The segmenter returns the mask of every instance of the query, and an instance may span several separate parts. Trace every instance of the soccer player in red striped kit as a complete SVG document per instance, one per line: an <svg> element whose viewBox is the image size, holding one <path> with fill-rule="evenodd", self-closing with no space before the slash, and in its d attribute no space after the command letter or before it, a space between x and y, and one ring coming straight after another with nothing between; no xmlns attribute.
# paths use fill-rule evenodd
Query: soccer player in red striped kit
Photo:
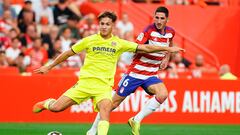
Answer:
<svg viewBox="0 0 240 135"><path fill-rule="evenodd" d="M138 87L142 87L149 95L155 95L150 99L149 99L145 105L138 114L131 118L130 118L128 122L132 129L132 135L140 135L140 124L143 118L147 116L153 112L165 101L168 96L168 91L162 80L157 77L157 73L159 69L164 69L168 63L170 55L168 52L163 51L159 53L136 53L130 66L125 74L120 81L117 89L113 97L113 109L119 106L122 101L128 96L132 93L134 93ZM172 28L166 25L168 21L169 12L166 7L158 7L154 14L154 23L149 25L143 32L138 35L136 42L139 44L151 44L168 47L174 46L172 42L175 32ZM99 114L98 114L91 128L87 133L87 135L96 135L97 124L99 119Z"/></svg>

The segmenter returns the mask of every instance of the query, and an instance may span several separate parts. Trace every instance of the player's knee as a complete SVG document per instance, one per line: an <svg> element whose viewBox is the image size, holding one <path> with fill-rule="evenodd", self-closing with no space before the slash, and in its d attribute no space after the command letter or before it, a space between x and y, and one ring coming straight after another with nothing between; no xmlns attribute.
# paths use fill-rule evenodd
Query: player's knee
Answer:
<svg viewBox="0 0 240 135"><path fill-rule="evenodd" d="M106 102L104 103L99 106L100 108L98 109L100 109L104 112L110 112L112 109L112 103L110 102Z"/></svg>
<svg viewBox="0 0 240 135"><path fill-rule="evenodd" d="M119 106L121 104L117 102L114 102L112 106L112 110L113 110Z"/></svg>
<svg viewBox="0 0 240 135"><path fill-rule="evenodd" d="M167 91L163 91L160 93L156 94L156 97L160 103L162 103L166 100L168 96L168 92Z"/></svg>

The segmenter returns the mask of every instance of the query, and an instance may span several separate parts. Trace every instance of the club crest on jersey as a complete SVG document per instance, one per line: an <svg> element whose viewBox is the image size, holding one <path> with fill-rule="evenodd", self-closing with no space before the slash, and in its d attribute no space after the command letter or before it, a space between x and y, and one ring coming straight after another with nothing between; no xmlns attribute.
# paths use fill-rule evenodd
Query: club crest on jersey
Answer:
<svg viewBox="0 0 240 135"><path fill-rule="evenodd" d="M111 44L113 47L117 45L117 43L113 41L112 40Z"/></svg>

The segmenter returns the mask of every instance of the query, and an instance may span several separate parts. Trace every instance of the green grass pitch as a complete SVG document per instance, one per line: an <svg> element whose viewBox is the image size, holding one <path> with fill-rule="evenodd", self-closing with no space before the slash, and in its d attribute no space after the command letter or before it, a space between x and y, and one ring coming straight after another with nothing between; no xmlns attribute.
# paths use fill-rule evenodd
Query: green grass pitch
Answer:
<svg viewBox="0 0 240 135"><path fill-rule="evenodd" d="M166 125L157 125L143 124L141 127L141 135L239 135L240 133L240 125L170 125L172 124ZM0 135L47 135L48 132L56 130L59 131L64 135L85 135L87 130L90 126L90 124L77 123L72 124L68 123L53 123L49 124L45 123L0 123ZM111 124L109 131L109 135L130 135L130 127L126 124Z"/></svg>

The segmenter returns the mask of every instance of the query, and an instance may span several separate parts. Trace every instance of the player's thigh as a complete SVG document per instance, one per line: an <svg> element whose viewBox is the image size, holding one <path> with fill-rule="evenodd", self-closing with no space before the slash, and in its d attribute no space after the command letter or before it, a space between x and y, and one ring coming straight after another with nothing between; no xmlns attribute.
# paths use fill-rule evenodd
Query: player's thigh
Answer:
<svg viewBox="0 0 240 135"><path fill-rule="evenodd" d="M147 88L149 92L155 95L163 96L167 96L168 94L167 88L166 87L164 83L156 83L158 84L153 84L151 85Z"/></svg>
<svg viewBox="0 0 240 135"><path fill-rule="evenodd" d="M134 93L139 86L143 83L143 80L137 79L132 77L128 75L124 75L120 81L119 80L118 88L116 90L116 94L123 97L126 97L132 93Z"/></svg>
<svg viewBox="0 0 240 135"><path fill-rule="evenodd" d="M79 104L84 101L90 98L91 96L91 94L86 92L86 91L88 91L83 88L79 86L79 83L76 83L76 84L66 91L63 95L71 99L77 104Z"/></svg>
<svg viewBox="0 0 240 135"><path fill-rule="evenodd" d="M110 107L111 110L112 104L112 88L108 86L108 87L105 88L104 91L103 91L99 93L94 93L92 94L93 102L94 109L97 113L100 109L104 108L104 106L105 104L108 109L110 103L111 106ZM100 89L99 90L100 92Z"/></svg>
<svg viewBox="0 0 240 135"><path fill-rule="evenodd" d="M142 86L145 91L150 95L154 95L163 94L167 93L167 89L164 83L163 82L163 81L156 77L151 77L147 79L146 79Z"/></svg>
<svg viewBox="0 0 240 135"><path fill-rule="evenodd" d="M113 96L112 101L113 105L112 106L112 110L118 107L122 102L122 100L123 102L126 97L124 96L119 96L116 92Z"/></svg>

